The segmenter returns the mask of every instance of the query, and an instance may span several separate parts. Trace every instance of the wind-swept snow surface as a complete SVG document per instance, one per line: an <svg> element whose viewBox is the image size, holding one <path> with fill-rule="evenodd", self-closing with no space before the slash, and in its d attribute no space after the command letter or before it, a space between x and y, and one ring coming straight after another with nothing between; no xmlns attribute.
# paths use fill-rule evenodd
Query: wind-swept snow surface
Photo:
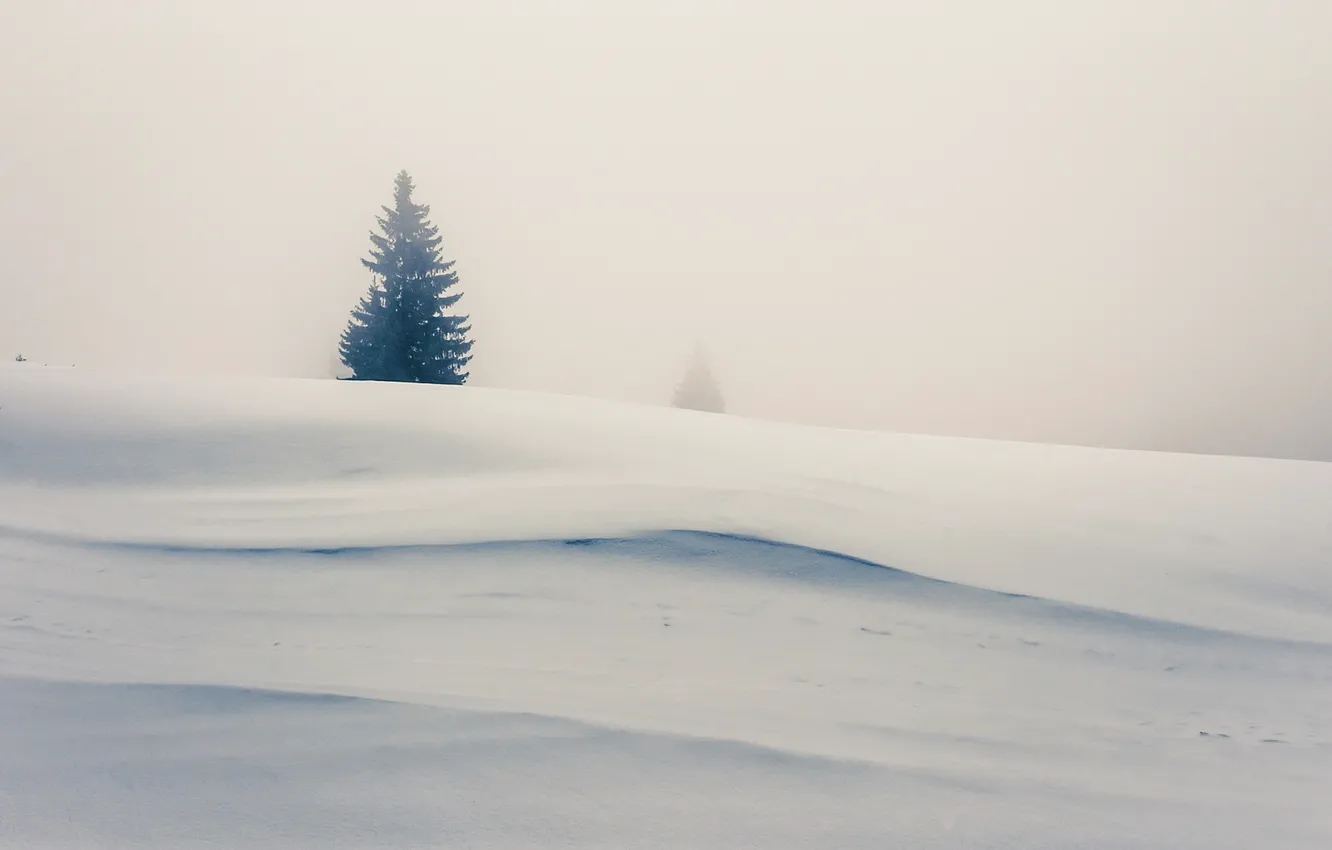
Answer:
<svg viewBox="0 0 1332 850"><path fill-rule="evenodd" d="M139 381L13 365L0 373L0 846L497 847L1328 848L1332 835L1332 465L1128 453L804 429L700 414L474 389L290 381Z"/></svg>

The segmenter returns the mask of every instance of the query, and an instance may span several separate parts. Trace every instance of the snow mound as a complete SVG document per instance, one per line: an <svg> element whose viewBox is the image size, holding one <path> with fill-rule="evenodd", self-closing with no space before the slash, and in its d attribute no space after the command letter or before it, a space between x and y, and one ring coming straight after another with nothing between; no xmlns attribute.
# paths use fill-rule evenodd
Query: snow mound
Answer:
<svg viewBox="0 0 1332 850"><path fill-rule="evenodd" d="M1322 848L1332 845L1323 799L1332 779L1332 465L1117 452L803 428L681 411L483 389L268 380L132 380L82 371L0 367L0 827L0 845L48 847L248 846L909 847Z"/></svg>
<svg viewBox="0 0 1332 850"><path fill-rule="evenodd" d="M485 389L262 379L196 381L111 379L91 372L0 369L0 528L8 534L87 543L206 549L328 550L587 538L623 538L669 530L712 532L808 547L959 584L1205 627L1296 640L1332 642L1332 464L1125 452L805 428L674 410Z"/></svg>

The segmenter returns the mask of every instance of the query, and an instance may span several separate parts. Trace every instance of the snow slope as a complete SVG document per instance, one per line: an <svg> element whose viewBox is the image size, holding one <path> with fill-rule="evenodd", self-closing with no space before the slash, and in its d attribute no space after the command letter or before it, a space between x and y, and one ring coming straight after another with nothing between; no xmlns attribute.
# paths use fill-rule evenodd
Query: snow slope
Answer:
<svg viewBox="0 0 1332 850"><path fill-rule="evenodd" d="M0 753L0 846L47 846L944 847L1332 847L1332 841L1332 569L1332 465L1121 452L814 429L536 394L321 381L137 379L15 365L0 368Z"/></svg>

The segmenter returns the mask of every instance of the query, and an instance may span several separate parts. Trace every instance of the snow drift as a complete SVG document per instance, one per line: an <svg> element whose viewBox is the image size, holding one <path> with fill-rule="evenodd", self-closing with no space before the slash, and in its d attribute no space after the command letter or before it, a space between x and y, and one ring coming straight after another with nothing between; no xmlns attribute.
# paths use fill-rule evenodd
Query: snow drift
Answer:
<svg viewBox="0 0 1332 850"><path fill-rule="evenodd" d="M1321 804L1332 777L1332 465L1107 451L804 428L689 412L493 390L319 381L127 379L17 364L0 368L0 749L0 843L172 847L228 839L250 846L410 845L575 846L1320 847L1332 838Z"/></svg>
<svg viewBox="0 0 1332 850"><path fill-rule="evenodd" d="M244 380L199 382L110 380L85 373L9 366L0 371L0 524L11 534L46 535L73 541L179 547L315 550L530 540L622 537L664 530L719 532L824 550L948 581L1205 626L1332 642L1332 533L1332 464L1142 453L806 428L688 412L484 389L314 381Z"/></svg>

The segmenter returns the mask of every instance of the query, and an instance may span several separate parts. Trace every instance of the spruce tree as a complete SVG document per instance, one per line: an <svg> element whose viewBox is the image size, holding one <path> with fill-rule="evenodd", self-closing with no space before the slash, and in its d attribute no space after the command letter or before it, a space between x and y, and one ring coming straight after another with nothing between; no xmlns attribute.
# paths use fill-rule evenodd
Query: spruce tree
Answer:
<svg viewBox="0 0 1332 850"><path fill-rule="evenodd" d="M459 283L453 260L443 260L438 229L428 221L430 206L413 202L413 182L405 170L395 178L394 208L383 207L383 215L376 218L381 233L371 233L370 257L361 261L373 276L371 286L353 313L339 346L342 361L358 380L462 384L468 379L467 364L471 360L468 316L445 313L461 298L461 292L449 292Z"/></svg>
<svg viewBox="0 0 1332 850"><path fill-rule="evenodd" d="M700 346L695 352L692 363L676 390L673 401L675 407L715 413L725 413L725 402L715 378L708 364L706 356Z"/></svg>

